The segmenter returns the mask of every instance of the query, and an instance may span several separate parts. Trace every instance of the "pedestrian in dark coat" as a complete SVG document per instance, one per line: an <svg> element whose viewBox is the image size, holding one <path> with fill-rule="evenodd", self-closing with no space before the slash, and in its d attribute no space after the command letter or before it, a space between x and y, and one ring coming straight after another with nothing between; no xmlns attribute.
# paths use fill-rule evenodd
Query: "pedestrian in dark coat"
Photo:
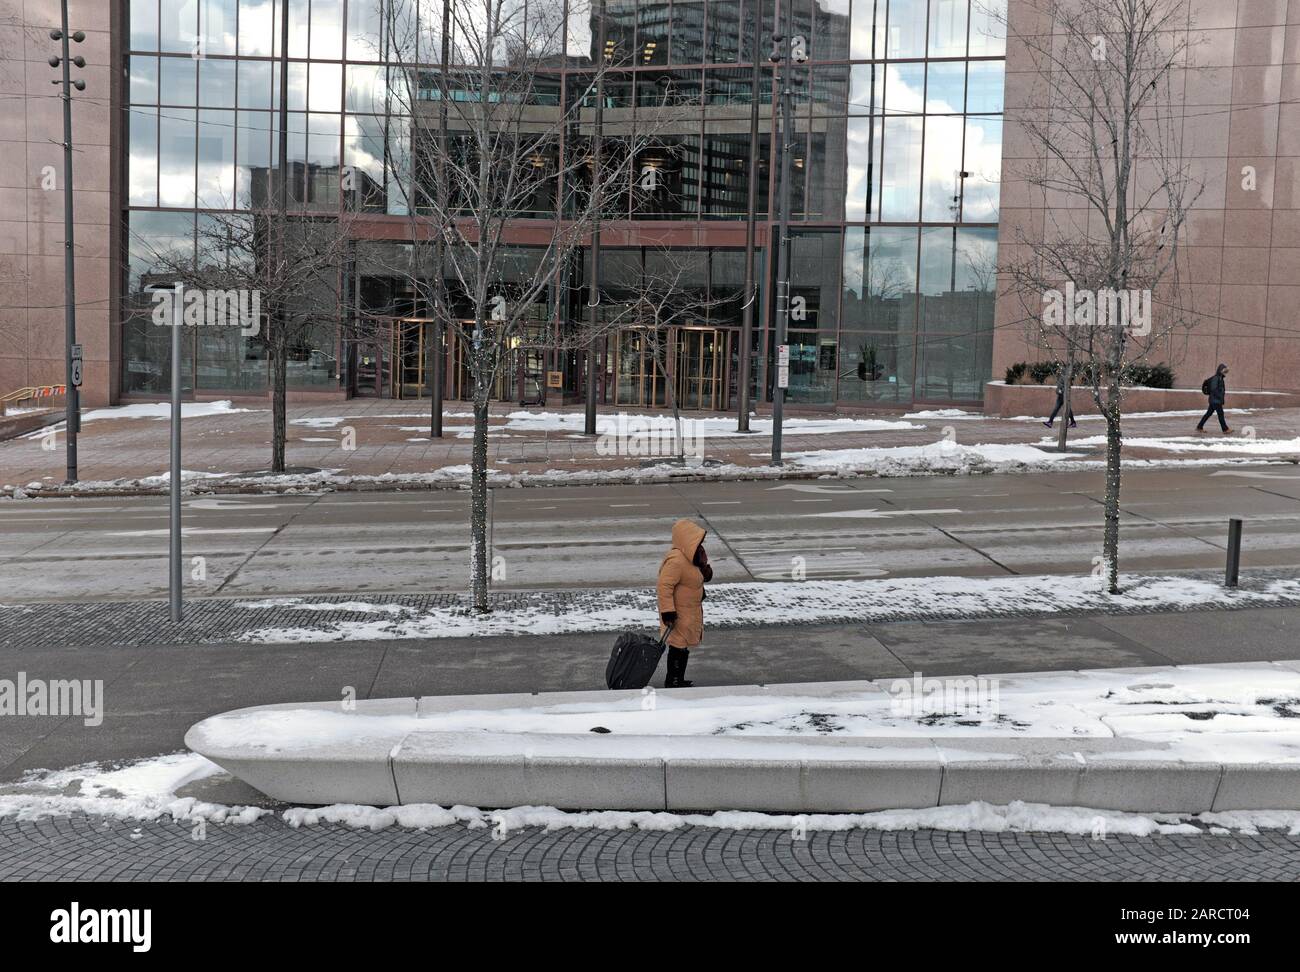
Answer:
<svg viewBox="0 0 1300 972"><path fill-rule="evenodd" d="M1213 415L1217 415L1222 432L1227 434L1231 431L1226 421L1224 413L1224 406L1226 399L1226 383L1225 379L1228 369L1226 364L1220 362L1214 376L1206 381L1206 388L1209 399L1207 411L1196 427L1198 432L1203 432L1206 421Z"/></svg>
<svg viewBox="0 0 1300 972"><path fill-rule="evenodd" d="M665 688L688 687L693 683L684 679L690 648L697 646L703 637L703 614L702 603L705 597L704 583L712 579L713 573L703 546L706 530L687 518L675 522L672 531L672 547L662 560L657 579L657 597L661 620L661 630L671 627L668 637L668 655Z"/></svg>
<svg viewBox="0 0 1300 972"><path fill-rule="evenodd" d="M1065 404L1066 389L1064 369L1057 369L1056 392L1057 396L1055 406L1048 420L1043 423L1048 429L1052 428L1055 418ZM1071 405L1067 412L1069 427L1074 429L1077 425Z"/></svg>

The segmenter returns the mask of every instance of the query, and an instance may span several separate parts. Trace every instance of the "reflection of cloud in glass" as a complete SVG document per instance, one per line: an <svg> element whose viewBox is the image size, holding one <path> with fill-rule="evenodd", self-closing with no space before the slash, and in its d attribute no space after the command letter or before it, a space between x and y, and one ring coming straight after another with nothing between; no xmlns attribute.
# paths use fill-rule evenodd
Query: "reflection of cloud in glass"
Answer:
<svg viewBox="0 0 1300 972"><path fill-rule="evenodd" d="M239 54L246 55L268 56L272 54L272 40L275 33L275 22L272 0L240 0L239 19Z"/></svg>
<svg viewBox="0 0 1300 972"><path fill-rule="evenodd" d="M967 119L966 134L966 169L973 174L965 180L963 219L973 222L992 222L998 219L1003 124L1001 118L972 118Z"/></svg>

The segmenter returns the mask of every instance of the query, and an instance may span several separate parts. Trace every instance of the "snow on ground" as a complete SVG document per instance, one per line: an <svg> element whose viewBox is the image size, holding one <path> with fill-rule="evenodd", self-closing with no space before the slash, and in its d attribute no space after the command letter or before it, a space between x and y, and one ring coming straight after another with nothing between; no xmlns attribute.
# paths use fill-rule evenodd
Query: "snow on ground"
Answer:
<svg viewBox="0 0 1300 972"><path fill-rule="evenodd" d="M95 409L81 413L81 423L114 419L140 419L171 420L171 402L150 402ZM201 418L265 410L233 407L231 400L209 402L182 402L182 419ZM61 422L21 435L21 439L43 438L53 431L61 431L67 423Z"/></svg>
<svg viewBox="0 0 1300 972"><path fill-rule="evenodd" d="M957 408L946 408L945 409L921 410L904 414L903 419L980 419L989 418L982 412L970 412Z"/></svg>
<svg viewBox="0 0 1300 972"><path fill-rule="evenodd" d="M1300 578L1272 580L1258 587L1226 588L1217 583L1183 576L1122 575L1120 595L1104 593L1096 576L1033 575L1008 577L911 577L852 580L814 580L710 585L705 622L713 626L832 623L850 617L865 625L907 616L956 619L1000 616L1019 611L1046 614L1095 610L1190 610L1300 603ZM274 607L300 607L322 613L320 623L307 627L268 627L247 632L239 639L248 643L283 643L599 632L654 625L658 613L652 589L595 589L562 603L543 592L519 595L534 602L481 615L457 606L395 613L388 605L369 605L373 620L336 620L328 617L333 605L294 598L274 598ZM368 610L355 601L346 611Z"/></svg>
<svg viewBox="0 0 1300 972"><path fill-rule="evenodd" d="M849 417L819 418L788 417L783 420L783 433L790 435L911 430L919 430L925 427L907 421ZM659 435L675 430L676 423L672 416L659 413L618 413L598 416L597 434ZM505 429L514 431L579 432L583 431L585 418L582 412L569 413L518 411L507 414ZM741 437L747 434L737 432L735 415L705 416L689 413L682 415L683 435L689 438ZM749 422L753 433L771 435L773 420L755 417Z"/></svg>
<svg viewBox="0 0 1300 972"><path fill-rule="evenodd" d="M278 814L291 827L336 824L375 831L396 827L422 829L460 824L468 828L493 828L500 837L529 826L547 829L672 830L690 826L723 829L801 831L924 830L1000 832L1050 832L1091 836L1172 834L1205 835L1222 832L1252 834L1268 829L1300 834L1300 813L1287 811L1240 811L1194 815L1142 814L1016 802L1001 807L981 802L912 810L893 810L859 814L773 814L728 810L709 814L679 814L649 811L564 812L551 807L522 807L493 811L461 806L445 808L427 803L383 808L353 805L283 808ZM222 776L222 769L199 755L185 753L148 758L113 767L91 764L58 771L34 770L16 784L0 785L0 816L28 820L82 813L123 819L154 820L165 817L186 823L203 820L218 824L250 824L277 811L265 807L227 806L176 796L185 783Z"/></svg>
<svg viewBox="0 0 1300 972"><path fill-rule="evenodd" d="M1126 421L1143 418L1160 418L1194 416L1198 418L1204 414L1204 409L1135 412L1125 412L1122 418ZM1046 419L1045 415L1021 415L1006 418L1002 421L1033 422L1042 422ZM1273 409L1225 408L1225 415L1246 415L1264 411L1269 411ZM1104 415L1092 413L1076 414L1077 421L1104 421ZM978 416L988 418L996 418L996 416Z"/></svg>
<svg viewBox="0 0 1300 972"><path fill-rule="evenodd" d="M96 409L83 413L82 423L110 419L132 419L147 418L161 420L169 420L171 416L171 406L169 402L154 402ZM207 417L264 410L233 407L231 400L209 402L182 402L182 419Z"/></svg>
<svg viewBox="0 0 1300 972"><path fill-rule="evenodd" d="M964 445L946 439L929 445L806 451L791 453L787 459L801 467L826 469L844 473L870 472L877 475L908 475L940 473L990 471L998 467L1011 468L1027 467L1042 468L1061 462L1076 462L1078 458L1067 453L1049 452L1028 444L986 444Z"/></svg>
<svg viewBox="0 0 1300 972"><path fill-rule="evenodd" d="M1244 435L1221 435L1217 433L1207 433L1184 436L1154 437L1124 437L1124 445L1128 448L1146 448L1180 452L1229 452L1271 456L1276 455L1300 453L1300 436L1289 439L1275 439ZM1073 447L1092 447L1106 445L1106 435L1069 439L1069 445ZM1056 443L1054 438L1043 437L1039 444L1045 446Z"/></svg>
<svg viewBox="0 0 1300 972"><path fill-rule="evenodd" d="M0 817L12 816L22 820L86 813L122 819L151 820L166 816L181 819L202 817L217 822L248 823L271 812L265 808L224 806L200 803L191 798L178 798L175 792L187 784L222 774L223 769L198 754L185 752L113 765L91 763L56 771L44 770L29 771L17 784L0 784Z"/></svg>

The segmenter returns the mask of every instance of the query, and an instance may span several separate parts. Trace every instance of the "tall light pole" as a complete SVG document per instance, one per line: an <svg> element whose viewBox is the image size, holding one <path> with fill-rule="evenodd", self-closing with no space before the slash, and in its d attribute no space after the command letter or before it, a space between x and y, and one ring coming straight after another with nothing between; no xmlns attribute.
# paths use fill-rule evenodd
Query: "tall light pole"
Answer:
<svg viewBox="0 0 1300 972"><path fill-rule="evenodd" d="M73 189L71 89L85 90L85 80L71 78L71 67L84 68L86 63L82 55L70 56L70 41L80 44L86 38L82 30L69 34L68 0L61 0L61 27L49 31L50 39L61 42L61 55L50 56L48 63L54 68L62 67L62 78L51 83L62 85L64 173L63 185L64 205L65 301L65 401L66 482L74 483L78 480L77 437L79 430L79 386L81 382L82 359L76 341L74 256Z"/></svg>
<svg viewBox="0 0 1300 972"><path fill-rule="evenodd" d="M601 181L602 173L604 76L611 59L607 46L605 3L601 0L598 9L597 56L599 63L596 85L592 170L593 215L590 246L591 260L588 300L588 306L591 335L586 355L587 367L584 418L584 435L597 435L597 417L598 367L603 373L605 357L603 353L597 361L597 335L599 327L599 284L601 245L601 210L604 204Z"/></svg>
<svg viewBox="0 0 1300 972"><path fill-rule="evenodd" d="M776 141L780 152L778 251L776 291L776 314L777 378L773 390L773 423L771 453L771 465L782 465L782 427L784 394L789 382L789 350L787 341L790 306L790 250L789 227L791 204L791 164L794 134L792 78L793 64L806 62L808 57L805 37L793 34L792 0L781 0L784 27L772 37L773 44L769 60L779 67L780 94L779 99L780 109Z"/></svg>

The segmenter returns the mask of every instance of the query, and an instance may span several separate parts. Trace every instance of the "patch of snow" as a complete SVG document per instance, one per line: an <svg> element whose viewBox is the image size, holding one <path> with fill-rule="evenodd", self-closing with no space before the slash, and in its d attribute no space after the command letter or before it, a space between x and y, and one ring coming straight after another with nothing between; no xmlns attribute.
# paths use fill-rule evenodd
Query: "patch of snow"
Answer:
<svg viewBox="0 0 1300 972"><path fill-rule="evenodd" d="M905 421L853 417L813 418L790 417L783 420L783 432L789 435L915 430L925 427ZM672 416L659 413L618 413L601 415L597 418L597 434L620 433L653 435L675 430L676 424ZM584 415L580 412L565 413L517 411L508 414L506 428L513 431L581 432L584 427ZM683 434L688 437L713 438L746 436L737 430L735 416L701 416L691 413L682 415ZM771 419L752 418L750 424L752 433L771 435L773 423Z"/></svg>
<svg viewBox="0 0 1300 972"><path fill-rule="evenodd" d="M1205 413L1203 409L1136 412L1126 412L1122 415L1124 420L1152 418L1179 417L1194 416L1198 418ZM1021 415L1006 418L1002 421L1041 422L1045 420L1045 415L1036 416L1032 415ZM1094 413L1076 414L1077 421L1104 421L1104 416ZM1251 414L1262 411L1271 411L1271 409L1240 409L1226 408L1224 414Z"/></svg>
<svg viewBox="0 0 1300 972"><path fill-rule="evenodd" d="M1207 433L1184 436L1154 437L1124 436L1124 446L1132 448L1148 448L1179 452L1227 452L1263 455L1291 454L1300 452L1300 437L1289 439L1273 439L1239 435L1226 436L1215 433ZM1107 440L1104 435L1070 439L1069 444L1073 446L1104 446ZM1049 441L1046 437L1039 444L1047 445Z"/></svg>
<svg viewBox="0 0 1300 972"><path fill-rule="evenodd" d="M946 439L929 445L806 451L789 454L789 460L798 466L832 469L842 473L873 473L879 475L912 475L930 473L964 473L986 471L996 467L1019 467L1042 468L1058 463L1075 461L1076 457L1067 454L1045 451L1029 444L988 444L964 445Z"/></svg>
<svg viewBox="0 0 1300 972"><path fill-rule="evenodd" d="M1104 834L1142 837L1157 834L1208 835L1208 827L1247 835L1270 829L1300 835L1300 811L1239 811L1190 815L1129 813L1016 801L1004 806L976 802L960 805L851 814L776 814L735 810L704 814L682 814L653 811L566 812L550 807L520 807L498 810L417 804L381 808L355 805L286 808L279 815L292 828L331 824L378 831L393 827L424 829L460 825L470 829L493 828L501 837L526 828L670 831L686 827L765 831L938 830L956 832L1049 832L1082 835ZM32 771L20 782L0 787L0 815L29 820L83 813L120 819L153 820L168 816L180 822L204 820L214 824L247 825L275 812L265 807L219 805L176 796L176 791L188 782L220 775L224 771L198 755L185 753L143 759L109 769L94 763L59 771Z"/></svg>
<svg viewBox="0 0 1300 972"><path fill-rule="evenodd" d="M171 416L171 405L168 401L159 403L139 403L91 410L82 415L83 422L113 419L128 419L149 418L159 420L169 420ZM199 418L266 410L234 407L229 399L212 402L183 402L181 407L182 419Z"/></svg>
<svg viewBox="0 0 1300 972"><path fill-rule="evenodd" d="M1104 594L1096 577L1087 576L1033 575L1008 577L909 577L854 580L819 580L710 584L705 623L718 626L833 623L849 617L862 624L891 620L901 614L958 619L1005 614L1009 609L1046 614L1092 610L1157 609L1204 609L1300 603L1300 578L1272 580L1260 588L1226 588L1210 581L1178 576L1123 575L1120 595ZM654 624L658 613L652 588L594 590L583 602L581 611L560 611L555 602L537 594L535 604L499 609L483 616L454 607L431 608L400 617L355 621L330 621L308 628L265 628L246 632L240 640L249 643L293 643L615 631Z"/></svg>
<svg viewBox="0 0 1300 972"><path fill-rule="evenodd" d="M31 770L16 784L0 784L0 816L28 820L82 813L125 819L152 820L167 816L180 821L203 819L218 823L250 823L272 811L255 807L231 807L176 797L176 791L189 783L223 774L223 769L200 755L187 752L116 764L89 763L57 771Z"/></svg>
<svg viewBox="0 0 1300 972"><path fill-rule="evenodd" d="M903 419L979 419L986 418L985 414L969 412L958 408L944 408L946 409L924 410L904 414Z"/></svg>

